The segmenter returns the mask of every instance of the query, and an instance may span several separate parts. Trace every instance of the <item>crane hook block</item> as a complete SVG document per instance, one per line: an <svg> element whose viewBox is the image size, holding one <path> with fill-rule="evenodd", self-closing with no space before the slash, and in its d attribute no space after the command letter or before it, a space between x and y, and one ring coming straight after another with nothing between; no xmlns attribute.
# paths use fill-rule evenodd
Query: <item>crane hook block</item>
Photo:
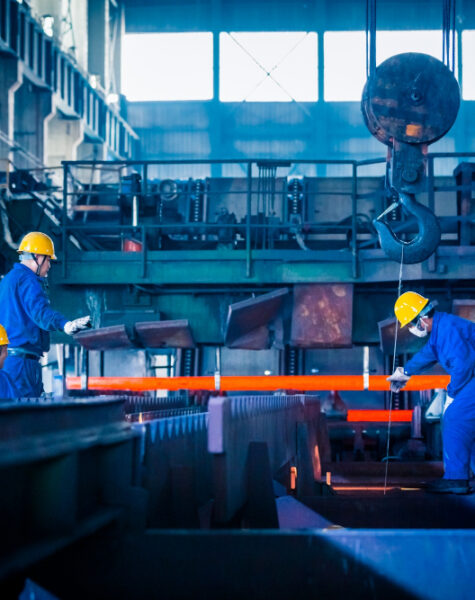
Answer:
<svg viewBox="0 0 475 600"><path fill-rule="evenodd" d="M439 244L441 237L441 231L438 219L432 211L415 200L414 195L400 192L399 195L399 202L403 206L404 210L415 218L418 226L418 233L414 238L409 241L400 240L390 228L387 223L381 221L380 218L374 220L373 224L378 234L381 247L389 258L394 261L401 262L401 257L404 264L412 264L422 262L431 256Z"/></svg>
<svg viewBox="0 0 475 600"><path fill-rule="evenodd" d="M404 53L390 57L378 66L374 75L366 82L363 92L361 107L365 123L371 134L384 144L392 146L394 140L410 144L432 144L443 136L449 131L456 119L460 104L460 91L459 86L453 74L442 62L431 56L419 53Z"/></svg>

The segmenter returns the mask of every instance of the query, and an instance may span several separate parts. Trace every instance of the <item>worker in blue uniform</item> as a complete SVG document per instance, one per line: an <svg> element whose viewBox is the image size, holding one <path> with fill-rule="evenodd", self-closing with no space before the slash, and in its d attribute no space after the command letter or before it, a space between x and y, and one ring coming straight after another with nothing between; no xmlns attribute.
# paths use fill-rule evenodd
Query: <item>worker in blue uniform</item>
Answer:
<svg viewBox="0 0 475 600"><path fill-rule="evenodd" d="M4 364L7 357L7 352L9 341L5 328L0 324L0 400L11 399L18 397L18 393L13 382L8 374L3 369Z"/></svg>
<svg viewBox="0 0 475 600"><path fill-rule="evenodd" d="M391 391L396 392L403 388L411 376L422 372L438 361L451 377L447 392L453 400L445 412L443 419L443 451L445 472L443 478L429 484L428 491L439 493L469 493L470 466L475 474L475 324L465 319L442 312L436 312L431 302L426 298L414 292L406 292L399 297L395 305L395 313L402 328L409 324L409 331L419 337L428 337L427 344L403 367L398 367L388 379L391 383Z"/></svg>
<svg viewBox="0 0 475 600"><path fill-rule="evenodd" d="M20 263L14 265L13 269L5 275L0 284L0 318L11 341L4 367L5 371L14 382L20 397L39 397L43 393L42 372L39 360L49 349L50 345L49 331L62 331L70 335L90 326L90 315L70 321L60 313L52 309L45 289L47 276L52 260L56 260L53 241L46 234L39 232L31 232L24 237L19 247Z"/></svg>

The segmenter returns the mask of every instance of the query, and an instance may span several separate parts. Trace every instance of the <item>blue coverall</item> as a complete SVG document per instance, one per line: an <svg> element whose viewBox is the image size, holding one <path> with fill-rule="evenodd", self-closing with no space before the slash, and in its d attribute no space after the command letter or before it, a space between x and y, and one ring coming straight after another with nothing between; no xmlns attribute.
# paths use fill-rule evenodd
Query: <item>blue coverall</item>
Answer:
<svg viewBox="0 0 475 600"><path fill-rule="evenodd" d="M0 284L0 321L6 329L9 340L9 349L19 350L38 358L25 358L20 355L8 356L4 365L4 370L10 377L16 386L19 397L39 397L43 392L42 374L39 360L43 354L49 350L50 344L49 331L62 330L68 320L61 314L50 307L50 303L42 284L42 280L31 270L23 264L15 264L13 268L3 279Z"/></svg>
<svg viewBox="0 0 475 600"><path fill-rule="evenodd" d="M0 400L11 399L19 397L19 395L13 382L8 374L2 370L0 370Z"/></svg>
<svg viewBox="0 0 475 600"><path fill-rule="evenodd" d="M468 480L470 463L475 473L475 324L462 318L442 312L435 312L430 336L426 344L405 366L404 372L410 376L420 373L438 361L451 377L447 392L454 400L445 412L443 422L443 445L445 473L443 478Z"/></svg>

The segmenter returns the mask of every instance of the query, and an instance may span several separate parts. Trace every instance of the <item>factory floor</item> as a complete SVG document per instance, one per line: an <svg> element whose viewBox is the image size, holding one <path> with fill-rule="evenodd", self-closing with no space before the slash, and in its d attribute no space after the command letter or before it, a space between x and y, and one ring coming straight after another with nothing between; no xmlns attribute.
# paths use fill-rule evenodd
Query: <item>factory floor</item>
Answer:
<svg viewBox="0 0 475 600"><path fill-rule="evenodd" d="M475 527L475 493L463 495L427 493L424 483L442 476L443 470L443 463L422 461L390 463L386 467L385 463L337 463L324 465L326 472L331 474L331 494L301 499L306 506L336 525L347 528L412 529L470 529Z"/></svg>
<svg viewBox="0 0 475 600"><path fill-rule="evenodd" d="M220 530L154 529L136 533L123 531L121 521L33 565L26 575L60 599L218 598L222 599L299 598L406 599L427 598L441 600L450 597L473 599L475 546L475 494L460 496L427 494L420 483L441 475L441 463L389 463L388 484L384 490L385 465L378 463L338 463L325 465L326 472L331 472L332 488L316 485L316 491L324 494L300 498L283 494L276 498L280 529L224 529ZM17 590L21 583L11 580L11 590Z"/></svg>

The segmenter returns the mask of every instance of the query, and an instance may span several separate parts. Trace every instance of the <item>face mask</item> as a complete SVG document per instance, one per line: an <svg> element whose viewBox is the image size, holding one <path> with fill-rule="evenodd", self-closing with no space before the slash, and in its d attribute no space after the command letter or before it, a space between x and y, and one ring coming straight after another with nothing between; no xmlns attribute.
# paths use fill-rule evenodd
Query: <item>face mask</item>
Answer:
<svg viewBox="0 0 475 600"><path fill-rule="evenodd" d="M419 320L416 325L414 325L408 328L410 333L416 336L416 337L423 338L427 336L428 332L426 324L421 320Z"/></svg>

